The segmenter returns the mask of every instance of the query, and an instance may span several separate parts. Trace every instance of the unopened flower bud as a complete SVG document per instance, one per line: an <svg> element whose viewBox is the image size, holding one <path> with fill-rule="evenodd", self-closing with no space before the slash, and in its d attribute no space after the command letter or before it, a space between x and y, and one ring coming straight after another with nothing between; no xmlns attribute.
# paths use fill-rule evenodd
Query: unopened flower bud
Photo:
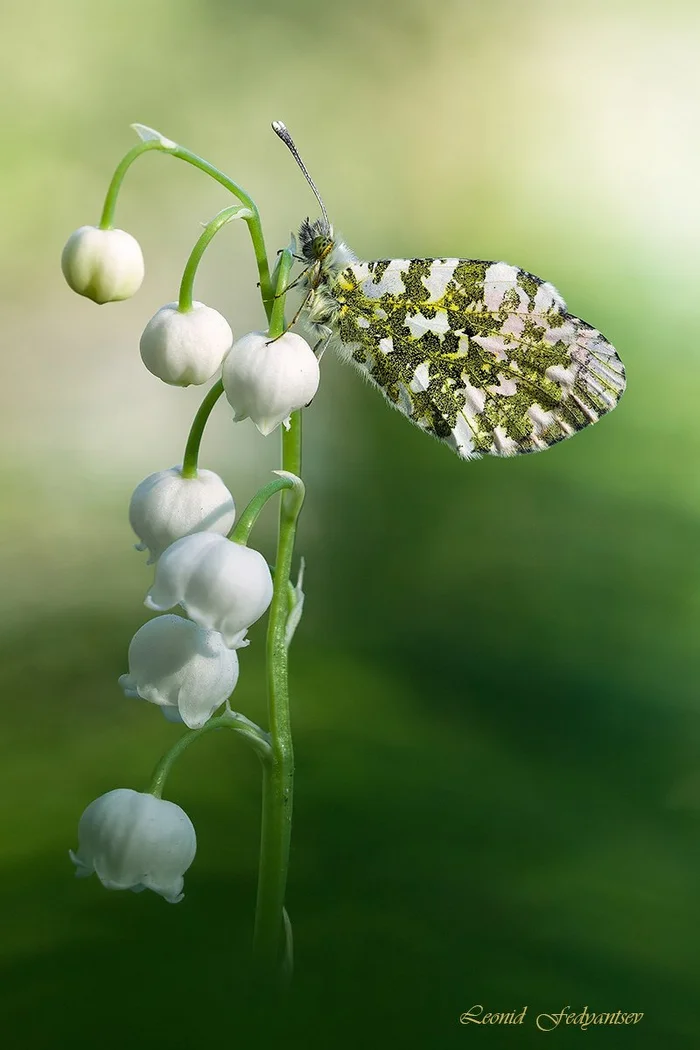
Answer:
<svg viewBox="0 0 700 1050"><path fill-rule="evenodd" d="M100 304L127 299L139 289L144 277L144 261L140 246L133 236L120 229L101 229L91 226L82 226L71 234L62 252L61 267L67 282L74 291Z"/></svg>
<svg viewBox="0 0 700 1050"><path fill-rule="evenodd" d="M199 469L195 478L183 478L180 466L151 474L138 485L131 498L129 509L129 523L141 542L137 549L149 549L149 564L157 560L164 550L178 539L196 532L205 531L226 535L232 527L235 519L235 506L231 494L219 476L211 470Z"/></svg>
<svg viewBox="0 0 700 1050"><path fill-rule="evenodd" d="M158 611L168 610L179 604L191 619L201 626L221 633L230 648L242 646L248 628L262 616L271 602L273 589L272 580L268 565L260 553L214 533L200 532L176 541L161 556L156 565L155 581L145 601L146 607Z"/></svg>
<svg viewBox="0 0 700 1050"><path fill-rule="evenodd" d="M234 343L224 361L222 376L225 393L237 421L250 417L262 435L268 435L281 423L287 424L292 412L308 404L316 394L320 377L318 361L309 344L299 335L289 332L272 341L266 333L250 332Z"/></svg>
<svg viewBox="0 0 700 1050"><path fill-rule="evenodd" d="M79 844L76 852L69 851L79 877L86 877L95 872L105 888L139 890L150 889L174 904L183 898L183 875L193 861L196 850L195 830L187 814L177 805L149 794L124 788L110 791L92 802L81 816L78 830Z"/></svg>
<svg viewBox="0 0 700 1050"><path fill-rule="evenodd" d="M178 386L199 385L211 378L218 370L233 341L233 334L227 321L219 312L195 300L190 310L181 312L176 301L160 308L147 324L140 341L140 349L142 360L149 371L168 384Z"/></svg>
<svg viewBox="0 0 700 1050"><path fill-rule="evenodd" d="M167 714L178 712L181 719L191 729L200 729L232 693L238 680L239 666L236 651L227 647L222 635L215 631L204 629L193 622L176 615L168 614L151 619L137 631L130 644L128 653L129 673L121 676L118 682L127 696L140 697L158 706Z"/></svg>

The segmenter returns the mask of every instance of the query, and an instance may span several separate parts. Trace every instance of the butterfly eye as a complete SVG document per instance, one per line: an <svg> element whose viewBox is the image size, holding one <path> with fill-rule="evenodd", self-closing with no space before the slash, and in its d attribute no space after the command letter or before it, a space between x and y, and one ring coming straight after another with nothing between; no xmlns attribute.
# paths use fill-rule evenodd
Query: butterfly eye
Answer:
<svg viewBox="0 0 700 1050"><path fill-rule="evenodd" d="M320 260L326 257L332 249L334 242L325 236L320 236L313 239L313 253L315 257Z"/></svg>

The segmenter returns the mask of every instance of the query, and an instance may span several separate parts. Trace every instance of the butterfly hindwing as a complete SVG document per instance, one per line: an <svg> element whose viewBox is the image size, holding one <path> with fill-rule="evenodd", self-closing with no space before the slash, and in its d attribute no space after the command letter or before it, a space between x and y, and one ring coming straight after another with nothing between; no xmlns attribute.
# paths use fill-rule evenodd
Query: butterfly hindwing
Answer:
<svg viewBox="0 0 700 1050"><path fill-rule="evenodd" d="M380 389L388 400L421 428L451 445L462 457L471 458L482 454L507 455L541 450L592 423L615 406L625 387L624 369L613 347L592 327L567 312L564 301L554 287L531 274L507 263L451 259L397 260L352 263L335 275L328 288L338 306L333 325L334 344Z"/></svg>

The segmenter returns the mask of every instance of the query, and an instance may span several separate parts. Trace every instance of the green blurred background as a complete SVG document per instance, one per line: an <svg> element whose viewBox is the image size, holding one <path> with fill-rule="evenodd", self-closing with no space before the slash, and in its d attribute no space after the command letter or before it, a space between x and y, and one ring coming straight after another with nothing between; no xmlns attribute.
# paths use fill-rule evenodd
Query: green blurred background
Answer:
<svg viewBox="0 0 700 1050"><path fill-rule="evenodd" d="M380 0L237 3L220 0L72 0L19 3L2 4L0 227L4 339L1 660L5 700L0 746L1 1004L3 1048L268 1046L369 1047L537 1046L582 1038L575 1027L548 1036L536 1029L533 1015L563 1009L644 1011L637 1027L589 1030L585 1037L610 1047L698 1046L700 730L697 629L700 614L697 317L700 15L695 2ZM108 177L133 140L129 122L149 123L223 167L257 198L272 253L315 205L292 160L268 127L273 117L287 121L341 231L361 257L453 255L512 261L558 285L573 312L601 328L626 361L630 386L618 412L543 455L466 464L418 432L329 354L305 428L306 505L298 547L307 559L307 612L294 644L292 674L298 789L288 904L297 938L294 998L275 1035L251 1032L244 1015L258 840L259 788L257 762L232 736L212 734L185 755L168 788L196 823L200 850L176 909L153 895L114 894L74 878L68 855L84 805L113 786L144 787L157 757L180 733L153 708L123 699L116 685L151 577L125 519L129 495L143 476L178 462L201 391L168 389L142 369L136 343L146 320L175 290L199 224L229 202L222 190L189 167L149 154L129 174L116 219L143 243L149 274L135 300L99 308L67 291L57 266L62 244L76 226L97 221ZM246 231L229 228L211 247L198 281L196 296L226 312L237 335L263 323ZM234 428L221 404L204 441L202 464L223 473L241 506L276 466L277 444L244 423ZM237 707L264 719L261 627L243 655ZM462 1028L458 1015L478 1002L493 1011L529 1008L519 1028ZM275 524L269 516L257 539L272 557Z"/></svg>

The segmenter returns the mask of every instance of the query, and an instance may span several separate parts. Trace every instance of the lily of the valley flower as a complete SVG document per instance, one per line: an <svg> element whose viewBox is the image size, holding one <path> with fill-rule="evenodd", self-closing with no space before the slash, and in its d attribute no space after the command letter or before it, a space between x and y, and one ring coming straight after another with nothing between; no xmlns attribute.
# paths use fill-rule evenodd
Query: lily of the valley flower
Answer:
<svg viewBox="0 0 700 1050"><path fill-rule="evenodd" d="M195 300L189 310L181 311L177 302L170 303L160 308L147 324L140 341L140 349L142 360L149 371L168 384L178 386L199 385L211 378L218 370L233 341L233 334L227 321L219 312Z"/></svg>
<svg viewBox="0 0 700 1050"><path fill-rule="evenodd" d="M238 680L239 666L236 651L228 647L220 633L200 627L191 620L169 614L154 618L142 626L133 637L128 650L129 673L119 677L119 683L127 696L140 697L157 705L170 714L177 712L184 723L191 729L201 728L216 709L230 696Z"/></svg>
<svg viewBox="0 0 700 1050"><path fill-rule="evenodd" d="M299 335L289 331L271 342L268 334L252 331L234 343L224 361L222 376L225 393L237 421L250 417L262 435L268 435L281 423L287 424L292 412L308 404L316 394L320 377L318 361L309 344Z"/></svg>
<svg viewBox="0 0 700 1050"><path fill-rule="evenodd" d="M145 601L147 608L163 612L179 604L191 619L201 626L221 633L230 648L242 646L248 628L261 617L270 604L273 590L271 574L265 559L259 552L213 533L201 532L178 540L165 550L156 564L155 582Z"/></svg>
<svg viewBox="0 0 700 1050"><path fill-rule="evenodd" d="M79 877L86 877L95 872L105 888L139 890L150 889L174 904L183 898L183 875L190 866L196 854L196 837L194 828L187 814L174 803L126 788L111 790L92 802L81 816L78 831L79 844L76 852L69 851Z"/></svg>
<svg viewBox="0 0 700 1050"><path fill-rule="evenodd" d="M176 466L151 474L138 485L131 498L129 509L129 519L132 528L141 541L137 549L149 549L149 564L157 560L164 550L178 539L195 532L206 531L227 535L235 521L235 505L230 492L217 474L209 470L199 469L195 478L183 478L181 467Z"/></svg>
<svg viewBox="0 0 700 1050"><path fill-rule="evenodd" d="M127 299L139 289L144 277L144 261L140 246L133 236L120 229L102 229L92 226L82 226L71 234L62 252L61 267L67 282L74 291L100 304Z"/></svg>

